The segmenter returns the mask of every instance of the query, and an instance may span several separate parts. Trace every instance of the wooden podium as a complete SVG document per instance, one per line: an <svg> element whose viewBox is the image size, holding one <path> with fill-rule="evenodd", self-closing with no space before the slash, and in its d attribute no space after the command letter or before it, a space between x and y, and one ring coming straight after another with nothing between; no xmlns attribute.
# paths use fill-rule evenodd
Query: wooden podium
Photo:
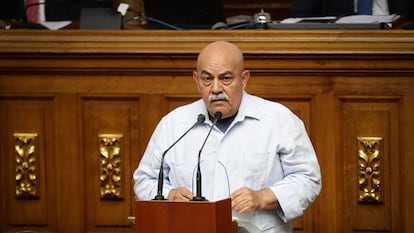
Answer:
<svg viewBox="0 0 414 233"><path fill-rule="evenodd" d="M136 233L220 233L237 233L237 224L232 222L231 209L231 199L225 199L215 202L208 202L204 201L200 202L183 202L161 201L142 201L140 200L136 201L135 223L136 227Z"/></svg>

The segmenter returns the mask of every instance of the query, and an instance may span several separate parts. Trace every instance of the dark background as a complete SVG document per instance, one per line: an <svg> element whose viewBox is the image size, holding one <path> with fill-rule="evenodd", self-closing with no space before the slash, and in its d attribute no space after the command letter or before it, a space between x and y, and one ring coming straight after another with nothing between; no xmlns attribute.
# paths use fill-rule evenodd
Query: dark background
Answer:
<svg viewBox="0 0 414 233"><path fill-rule="evenodd" d="M354 14L353 0L290 0L288 4L285 16L294 17L317 16L342 16ZM196 14L190 21L194 19L203 19L208 13L210 9L218 9L217 6L211 6L211 2L206 5L202 0L144 0L154 12L147 12L147 16L153 17L153 13L162 20L167 20L173 18L178 19L192 10L188 10L198 6L202 16ZM113 7L113 0L46 0L45 8L46 20L50 21L57 20L73 20L75 21L80 19L80 9L84 7ZM0 0L0 20L24 20L24 0ZM390 13L397 13L410 19L414 19L414 0L388 0ZM218 15L214 10L209 15L213 18L221 17L221 11ZM279 3L275 0L273 0L276 2L265 2L270 5ZM237 4L244 5L247 1L239 1ZM224 0L224 4L231 2L230 0ZM223 13L228 16L227 12ZM183 20L189 21L187 18ZM205 11L203 13L203 6Z"/></svg>
<svg viewBox="0 0 414 233"><path fill-rule="evenodd" d="M112 7L112 0L46 0L45 4L45 8L46 20L50 21L69 20L80 20L80 9L83 7ZM0 19L7 20L24 20L25 13L24 0L0 0Z"/></svg>

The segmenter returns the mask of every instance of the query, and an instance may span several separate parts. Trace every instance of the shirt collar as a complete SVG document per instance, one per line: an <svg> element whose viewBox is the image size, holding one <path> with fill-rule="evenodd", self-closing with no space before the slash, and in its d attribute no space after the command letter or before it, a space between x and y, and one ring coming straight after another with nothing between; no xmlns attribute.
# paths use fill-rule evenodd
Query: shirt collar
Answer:
<svg viewBox="0 0 414 233"><path fill-rule="evenodd" d="M261 116L260 112L255 104L253 99L254 97L246 92L247 91L243 91L242 96L241 102L236 118L232 121L234 122L238 122L242 121L247 118L255 119L259 121ZM212 123L211 122L208 117L209 115L207 109L203 100L199 98L198 103L199 101L199 107L198 111L206 116L206 120L205 123L208 122Z"/></svg>
<svg viewBox="0 0 414 233"><path fill-rule="evenodd" d="M247 118L251 118L253 119L260 120L260 116L261 116L259 109L258 111L258 106L255 105L253 100L253 96L244 91L243 91L241 103L239 107L239 110L237 115L235 121L242 121Z"/></svg>

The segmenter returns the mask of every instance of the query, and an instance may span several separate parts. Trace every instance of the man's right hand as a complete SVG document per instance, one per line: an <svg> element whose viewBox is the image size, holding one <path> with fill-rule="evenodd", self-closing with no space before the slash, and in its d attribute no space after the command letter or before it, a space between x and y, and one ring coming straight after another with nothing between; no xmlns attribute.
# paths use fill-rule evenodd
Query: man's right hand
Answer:
<svg viewBox="0 0 414 233"><path fill-rule="evenodd" d="M193 196L192 192L186 188L182 187L178 187L180 188L172 189L171 189L168 195L168 200L173 201L188 201L192 200Z"/></svg>

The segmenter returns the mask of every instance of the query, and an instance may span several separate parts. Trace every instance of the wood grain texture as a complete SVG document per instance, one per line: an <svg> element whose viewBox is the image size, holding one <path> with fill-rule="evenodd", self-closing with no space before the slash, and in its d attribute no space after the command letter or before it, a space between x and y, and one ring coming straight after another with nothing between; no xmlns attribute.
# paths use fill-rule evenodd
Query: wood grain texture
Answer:
<svg viewBox="0 0 414 233"><path fill-rule="evenodd" d="M413 192L414 174L413 165L414 138L414 32L394 30L372 31L257 30L211 31L90 31L86 30L38 31L17 30L0 32L0 190L0 231L7 232L30 230L41 232L135 232L134 226L126 220L135 213L132 174L158 121L170 110L199 98L197 91L191 77L198 51L207 43L217 40L226 40L236 43L245 53L246 67L253 73L246 90L250 93L285 104L303 120L316 150L322 171L323 187L321 194L316 201L295 224L295 233L368 232L414 232L414 202L410 197ZM384 195L382 204L371 206L358 203L357 164L358 160L356 141L357 136L379 136L383 138L383 173ZM12 134L16 132L33 132L39 135L41 190L39 200L15 200L14 161ZM100 200L99 195L99 168L98 137L100 133L123 134L123 159L124 199L115 201Z"/></svg>

